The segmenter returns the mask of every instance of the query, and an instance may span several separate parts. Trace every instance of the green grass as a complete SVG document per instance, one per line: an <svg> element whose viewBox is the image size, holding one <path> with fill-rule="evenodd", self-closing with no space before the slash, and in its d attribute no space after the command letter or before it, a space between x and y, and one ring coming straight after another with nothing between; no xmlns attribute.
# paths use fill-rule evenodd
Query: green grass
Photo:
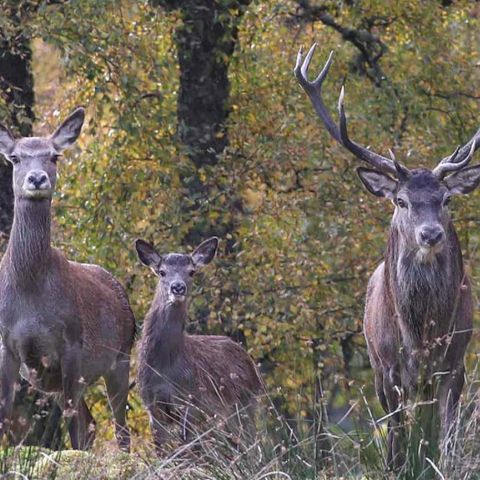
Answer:
<svg viewBox="0 0 480 480"><path fill-rule="evenodd" d="M269 398L264 398L257 420L257 437L248 441L232 441L232 436L219 427L217 422L209 422L209 427L186 445L174 440L167 448L167 454L158 459L149 439L136 438L134 452L129 455L118 451L113 442L103 442L98 438L92 452L79 452L68 450L58 452L32 447L5 448L0 453L0 473L5 474L0 478L57 479L136 479L140 480L159 479L271 480L276 479L382 479L386 478L410 480L445 479L480 480L480 417L477 410L478 368L475 368L468 380L458 412L457 427L449 452L440 452L427 434L433 427L429 424L431 405L412 402L405 409L407 420L406 453L407 463L401 471L394 474L387 472L386 418L375 416L378 406L369 401L360 389L354 403L343 419L352 427L346 432L340 425L324 422L319 418L307 420L286 418L276 410Z"/></svg>

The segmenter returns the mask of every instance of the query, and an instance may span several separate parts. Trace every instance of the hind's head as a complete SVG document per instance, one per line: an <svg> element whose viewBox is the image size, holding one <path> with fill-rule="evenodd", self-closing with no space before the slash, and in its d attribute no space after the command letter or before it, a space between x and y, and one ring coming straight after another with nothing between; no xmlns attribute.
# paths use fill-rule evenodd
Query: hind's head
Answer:
<svg viewBox="0 0 480 480"><path fill-rule="evenodd" d="M55 188L57 176L57 162L63 151L74 143L79 136L84 120L85 113L83 108L77 108L56 130L52 135L45 137L27 137L15 139L8 129L0 124L0 151L13 166L13 189L15 198L20 199L33 200L51 199Z"/></svg>
<svg viewBox="0 0 480 480"><path fill-rule="evenodd" d="M138 255L143 264L151 268L152 270L159 278L157 290L163 298L173 303L182 303L186 301L191 291L191 287L194 275L197 270L212 261L215 256L218 246L218 238L212 237L199 245L191 254L173 253L161 254L149 243L143 240L138 239L135 244Z"/></svg>

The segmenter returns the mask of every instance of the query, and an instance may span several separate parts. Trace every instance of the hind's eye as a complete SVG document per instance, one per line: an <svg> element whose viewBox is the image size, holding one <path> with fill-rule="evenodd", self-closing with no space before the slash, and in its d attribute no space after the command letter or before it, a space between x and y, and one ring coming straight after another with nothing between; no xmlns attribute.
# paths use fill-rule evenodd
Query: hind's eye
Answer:
<svg viewBox="0 0 480 480"><path fill-rule="evenodd" d="M165 277L166 275L166 274L165 270L160 270L159 272L160 276Z"/></svg>

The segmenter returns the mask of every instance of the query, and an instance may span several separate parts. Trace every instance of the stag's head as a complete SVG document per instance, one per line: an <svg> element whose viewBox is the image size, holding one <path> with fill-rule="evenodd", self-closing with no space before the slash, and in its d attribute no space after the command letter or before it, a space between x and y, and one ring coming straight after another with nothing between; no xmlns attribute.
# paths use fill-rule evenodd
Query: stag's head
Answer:
<svg viewBox="0 0 480 480"><path fill-rule="evenodd" d="M142 263L149 267L159 278L157 291L166 302L173 303L184 303L190 294L193 278L197 270L211 262L215 256L218 245L218 238L213 237L201 243L191 254L170 253L166 254L159 254L155 248L149 243L140 239L136 240L135 246L139 257Z"/></svg>
<svg viewBox="0 0 480 480"><path fill-rule="evenodd" d="M34 201L45 199L51 199L56 184L57 172L57 162L63 151L74 143L79 136L84 120L84 108L77 108L56 130L53 134L47 137L28 137L15 139L8 129L0 125L0 151L13 166L13 189L15 198Z"/></svg>
<svg viewBox="0 0 480 480"><path fill-rule="evenodd" d="M395 206L395 210L392 224L396 227L409 246L418 249L424 258L441 251L444 247L446 236L446 228L449 222L448 205L450 198L454 195L467 194L476 188L480 182L480 165L467 167L474 153L480 146L480 129L462 148L458 147L454 153L441 160L433 170L423 168L410 170L398 162L390 150L390 158L378 154L349 139L344 104L344 89L341 90L338 106L339 114L339 126L334 122L322 99L322 85L328 73L332 59L332 52L323 69L314 81L307 80L308 68L315 49L315 43L304 59L300 49L294 72L299 82L308 95L318 115L333 138L355 155L355 157L369 164L372 168L359 167L357 171L362 182L370 193L391 200Z"/></svg>

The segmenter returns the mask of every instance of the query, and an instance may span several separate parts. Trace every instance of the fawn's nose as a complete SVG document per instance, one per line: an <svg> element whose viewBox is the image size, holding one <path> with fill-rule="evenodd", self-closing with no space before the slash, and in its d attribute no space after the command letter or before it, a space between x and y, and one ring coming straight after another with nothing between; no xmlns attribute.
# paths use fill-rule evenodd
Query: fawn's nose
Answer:
<svg viewBox="0 0 480 480"><path fill-rule="evenodd" d="M184 282L176 281L178 282L173 282L170 287L171 293L177 296L184 296L186 292L186 285Z"/></svg>
<svg viewBox="0 0 480 480"><path fill-rule="evenodd" d="M436 245L440 243L444 238L444 230L439 226L424 226L420 232L420 237L422 245L427 245L431 247Z"/></svg>
<svg viewBox="0 0 480 480"><path fill-rule="evenodd" d="M27 180L29 185L33 186L36 189L44 188L48 188L48 177L47 175L44 171L38 170L34 171L30 171L27 176Z"/></svg>

